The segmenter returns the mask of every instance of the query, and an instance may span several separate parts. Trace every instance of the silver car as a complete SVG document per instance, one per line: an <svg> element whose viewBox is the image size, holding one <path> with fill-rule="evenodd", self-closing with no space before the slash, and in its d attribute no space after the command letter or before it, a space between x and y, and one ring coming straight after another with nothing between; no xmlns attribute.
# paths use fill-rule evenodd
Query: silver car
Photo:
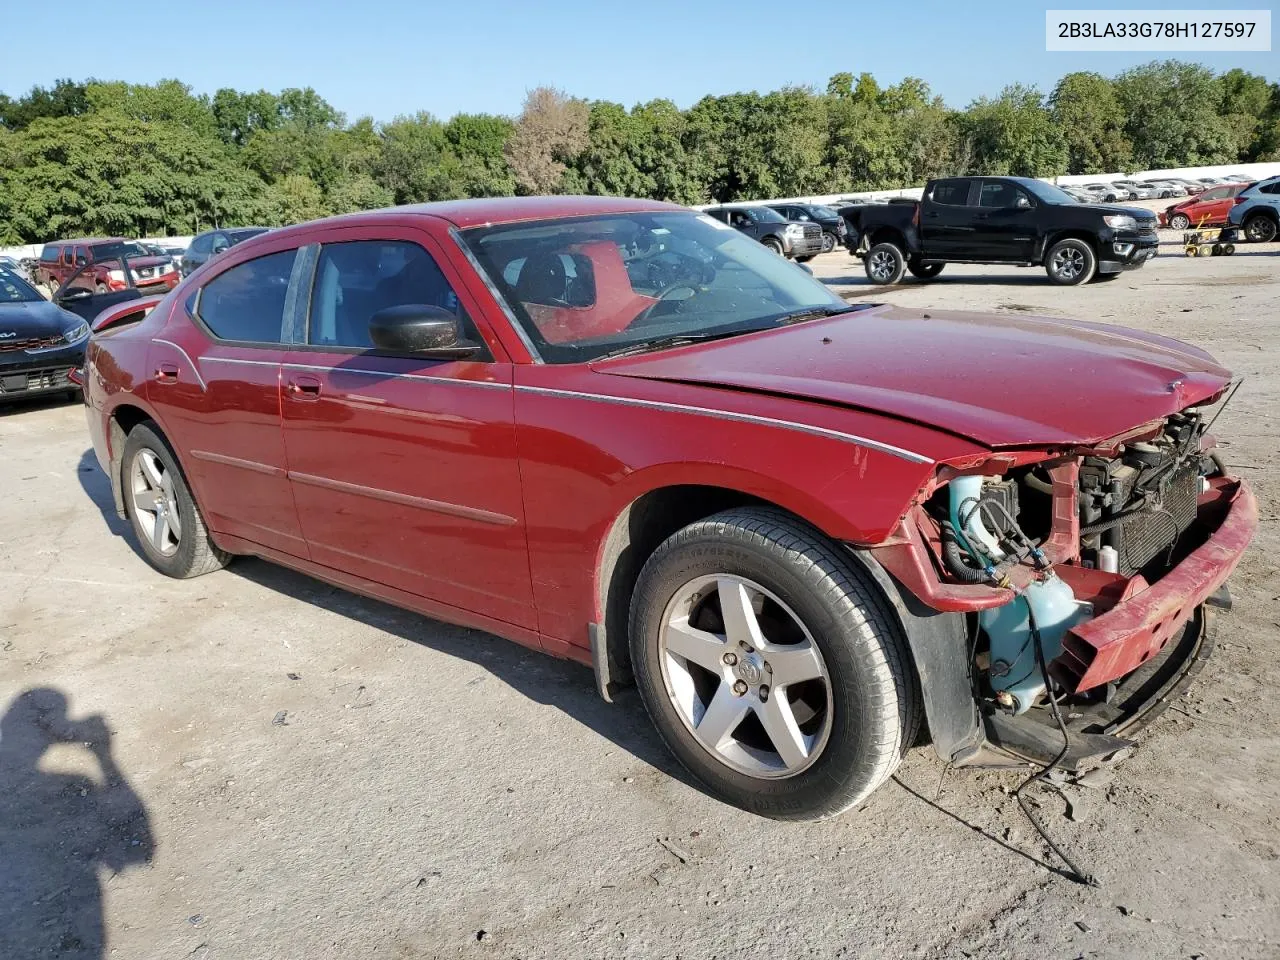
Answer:
<svg viewBox="0 0 1280 960"><path fill-rule="evenodd" d="M1113 183L1129 191L1131 199L1157 199L1159 196L1159 191L1150 185L1131 180L1118 180Z"/></svg>
<svg viewBox="0 0 1280 960"><path fill-rule="evenodd" d="M1092 194L1097 202L1113 203L1119 201L1131 199L1129 191L1125 188L1113 183L1097 183L1084 184L1082 188Z"/></svg>
<svg viewBox="0 0 1280 960"><path fill-rule="evenodd" d="M1158 191L1158 197L1162 199L1181 197L1188 196L1188 191L1186 186L1173 180L1156 179L1144 181L1145 184L1152 187Z"/></svg>

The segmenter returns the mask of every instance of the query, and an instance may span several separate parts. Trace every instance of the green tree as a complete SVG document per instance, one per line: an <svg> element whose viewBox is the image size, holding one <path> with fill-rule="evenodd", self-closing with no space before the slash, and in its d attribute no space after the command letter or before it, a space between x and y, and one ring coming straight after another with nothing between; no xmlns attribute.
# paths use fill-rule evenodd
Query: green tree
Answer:
<svg viewBox="0 0 1280 960"><path fill-rule="evenodd" d="M242 93L230 88L221 88L215 94L211 103L217 134L222 141L240 148L256 131L276 129L282 121L279 97L264 90L248 93Z"/></svg>
<svg viewBox="0 0 1280 960"><path fill-rule="evenodd" d="M11 130L23 129L36 119L81 115L93 109L86 95L86 86L97 81L90 80L80 83L65 79L58 79L52 88L34 87L25 95L15 100L0 92L0 125Z"/></svg>
<svg viewBox="0 0 1280 960"><path fill-rule="evenodd" d="M320 186L301 173L293 173L282 178L270 187L268 201L274 223L287 225L319 218L329 213L324 201L324 196Z"/></svg>
<svg viewBox="0 0 1280 960"><path fill-rule="evenodd" d="M1274 121L1272 103L1275 90L1266 78L1234 67L1219 78L1222 94L1220 114L1231 134L1236 152L1234 159L1247 162L1257 160L1265 150L1264 138L1269 134L1269 121Z"/></svg>
<svg viewBox="0 0 1280 960"><path fill-rule="evenodd" d="M1044 105L1042 96L1036 88L1013 85L1004 89L996 100L981 98L973 102L962 117L960 126L973 147L973 173L1038 177L1059 175L1067 171L1068 151L1063 134Z"/></svg>
<svg viewBox="0 0 1280 960"><path fill-rule="evenodd" d="M1113 82L1097 73L1078 72L1068 74L1059 81L1049 99L1052 117L1065 139L1068 153L1067 173L1083 174L1124 171L1128 169L1132 160L1132 146L1124 134L1126 115L1118 99Z"/></svg>
<svg viewBox="0 0 1280 960"><path fill-rule="evenodd" d="M1147 64L1122 73L1115 81L1117 98L1126 116L1125 132L1133 147L1135 165L1146 170L1226 163L1237 159L1238 151L1230 125L1219 113L1222 103L1222 88L1212 71L1199 65L1169 60Z"/></svg>

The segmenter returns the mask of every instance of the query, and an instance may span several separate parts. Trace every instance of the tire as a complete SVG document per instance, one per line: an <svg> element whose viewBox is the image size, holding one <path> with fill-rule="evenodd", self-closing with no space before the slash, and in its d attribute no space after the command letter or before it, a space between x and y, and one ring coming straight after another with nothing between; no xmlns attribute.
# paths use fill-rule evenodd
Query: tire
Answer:
<svg viewBox="0 0 1280 960"><path fill-rule="evenodd" d="M1233 255L1236 249L1234 243L1228 243L1222 246L1222 255L1227 256Z"/></svg>
<svg viewBox="0 0 1280 960"><path fill-rule="evenodd" d="M774 253L780 256L784 255L782 244L776 239L772 237L767 237L762 242L764 246Z"/></svg>
<svg viewBox="0 0 1280 960"><path fill-rule="evenodd" d="M1179 213L1172 216L1169 220L1169 225L1171 228L1179 231L1188 229L1190 225L1190 218L1185 214Z"/></svg>
<svg viewBox="0 0 1280 960"><path fill-rule="evenodd" d="M1277 222L1265 214L1259 213L1250 216L1243 224L1244 235L1250 241L1263 243L1270 242L1275 239L1277 232Z"/></svg>
<svg viewBox="0 0 1280 960"><path fill-rule="evenodd" d="M816 255L811 254L809 255L798 256L794 258L795 262L800 263L807 263L813 260Z"/></svg>
<svg viewBox="0 0 1280 960"><path fill-rule="evenodd" d="M931 263L925 264L912 261L908 261L907 267L911 274L918 279L927 280L932 279L941 273L945 265L941 263Z"/></svg>
<svg viewBox="0 0 1280 960"><path fill-rule="evenodd" d="M825 254L834 250L838 243L838 238L833 234L824 231L822 235L822 247L821 252Z"/></svg>
<svg viewBox="0 0 1280 960"><path fill-rule="evenodd" d="M1124 274L1118 271L1113 273L1096 273L1094 278L1095 282L1108 282L1116 280Z"/></svg>
<svg viewBox="0 0 1280 960"><path fill-rule="evenodd" d="M1211 256L1218 256L1222 255L1223 248L1220 243L1215 243L1210 247L1210 252Z"/></svg>
<svg viewBox="0 0 1280 960"><path fill-rule="evenodd" d="M81 388L76 388L66 391L66 397L67 401L73 403L84 403L84 397Z"/></svg>
<svg viewBox="0 0 1280 960"><path fill-rule="evenodd" d="M638 689L658 732L676 757L709 791L729 803L759 815L782 820L815 820L835 815L862 802L892 774L917 736L921 712L913 663L891 606L871 579L822 535L777 509L741 507L686 526L662 543L643 566L631 604L630 648ZM723 625L720 596L752 599L743 629ZM708 744L694 731L710 718L724 718L723 734ZM806 679L768 686L784 669ZM786 732L779 750L765 725ZM733 637L750 636L753 648L745 647ZM744 628L749 618L760 632ZM691 610L696 629L688 628Z"/></svg>
<svg viewBox="0 0 1280 960"><path fill-rule="evenodd" d="M1074 238L1067 238L1056 243L1048 252L1045 258L1045 270L1051 282L1058 285L1078 285L1088 282L1096 272L1097 259L1091 246L1084 241Z"/></svg>
<svg viewBox="0 0 1280 960"><path fill-rule="evenodd" d="M137 426L128 434L123 451L121 482L127 514L146 560L157 570L171 577L182 579L199 576L224 567L231 560L230 555L218 549L213 542L170 445L154 425L144 423ZM163 515L158 511L148 517L140 505L152 491L157 494L156 506L161 506L159 495L163 495ZM170 519L175 512L178 519L178 530L174 530ZM162 522L165 529L157 532L156 525Z"/></svg>
<svg viewBox="0 0 1280 960"><path fill-rule="evenodd" d="M867 252L864 263L866 275L874 283L890 285L898 283L902 279L907 267L905 258L901 249L895 243L883 242L875 245Z"/></svg>

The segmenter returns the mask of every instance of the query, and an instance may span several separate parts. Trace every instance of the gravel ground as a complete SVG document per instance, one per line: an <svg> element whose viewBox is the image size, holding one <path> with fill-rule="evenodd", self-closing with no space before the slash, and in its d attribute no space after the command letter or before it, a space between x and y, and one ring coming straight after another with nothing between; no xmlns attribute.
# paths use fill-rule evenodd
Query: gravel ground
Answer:
<svg viewBox="0 0 1280 960"><path fill-rule="evenodd" d="M1280 627L1277 430L1280 248L1244 247L1233 259L1185 260L1173 246L1140 272L1081 288L1050 288L1040 270L949 267L937 281L871 289L858 263L840 252L814 260L815 273L847 294L909 305L1043 313L1130 324L1202 344L1248 381L1217 426L1229 460L1257 486L1264 523L1232 584L1236 610L1221 618L1217 653L1186 698L1157 722L1107 785L1075 792L1070 819L1062 799L1044 794L1041 808L1052 832L1101 882L1096 890L1071 883L1045 868L1047 852L1009 797L1019 774L944 770L928 748L914 750L895 777L860 810L828 823L790 826L751 817L699 793L660 747L633 692L611 707L596 699L589 673L480 633L443 626L250 559L197 581L169 581L146 567L109 507L109 488L90 451L80 407L30 403L0 411L0 871L0 957L228 958L335 957L1013 957L1272 958L1280 956L1280 717L1274 709Z"/></svg>

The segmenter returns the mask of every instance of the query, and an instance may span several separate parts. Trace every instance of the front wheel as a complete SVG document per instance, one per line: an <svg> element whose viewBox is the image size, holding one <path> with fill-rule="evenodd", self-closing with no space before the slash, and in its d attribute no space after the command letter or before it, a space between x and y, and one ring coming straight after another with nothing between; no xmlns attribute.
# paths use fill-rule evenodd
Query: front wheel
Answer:
<svg viewBox="0 0 1280 960"><path fill-rule="evenodd" d="M830 233L824 232L822 236L822 244L821 253L829 253L834 249L838 242L836 236Z"/></svg>
<svg viewBox="0 0 1280 960"><path fill-rule="evenodd" d="M1177 214L1170 218L1169 223L1171 228L1179 231L1187 229L1190 225L1190 221L1188 216L1184 214Z"/></svg>
<svg viewBox="0 0 1280 960"><path fill-rule="evenodd" d="M175 578L191 578L221 568L229 562L230 557L214 545L170 445L152 425L139 424L127 436L122 459L122 484L127 514L146 560L160 572Z"/></svg>
<svg viewBox="0 0 1280 960"><path fill-rule="evenodd" d="M1096 257L1090 245L1083 240L1069 238L1056 243L1049 251L1045 262L1047 274L1051 282L1060 285L1077 285L1089 281L1094 275L1097 265Z"/></svg>
<svg viewBox="0 0 1280 960"><path fill-rule="evenodd" d="M895 284L902 279L907 265L902 251L897 245L887 242L875 244L866 254L865 265L866 274L871 281L880 284Z"/></svg>
<svg viewBox="0 0 1280 960"><path fill-rule="evenodd" d="M1255 214L1244 222L1244 234L1251 242L1271 242L1277 235L1277 222L1264 214Z"/></svg>
<svg viewBox="0 0 1280 960"><path fill-rule="evenodd" d="M945 265L941 263L921 263L913 260L908 262L908 269L915 278L926 280L931 279L939 275L942 271Z"/></svg>
<svg viewBox="0 0 1280 960"><path fill-rule="evenodd" d="M780 256L784 256L784 251L782 245L776 238L768 237L762 241L763 245L772 252Z"/></svg>
<svg viewBox="0 0 1280 960"><path fill-rule="evenodd" d="M906 644L888 602L872 580L822 535L778 510L744 508L721 513L683 528L658 547L641 572L631 606L630 646L638 687L655 726L673 753L708 789L728 802L765 817L807 821L833 815L861 802L890 776L915 738L920 716L916 682Z"/></svg>

